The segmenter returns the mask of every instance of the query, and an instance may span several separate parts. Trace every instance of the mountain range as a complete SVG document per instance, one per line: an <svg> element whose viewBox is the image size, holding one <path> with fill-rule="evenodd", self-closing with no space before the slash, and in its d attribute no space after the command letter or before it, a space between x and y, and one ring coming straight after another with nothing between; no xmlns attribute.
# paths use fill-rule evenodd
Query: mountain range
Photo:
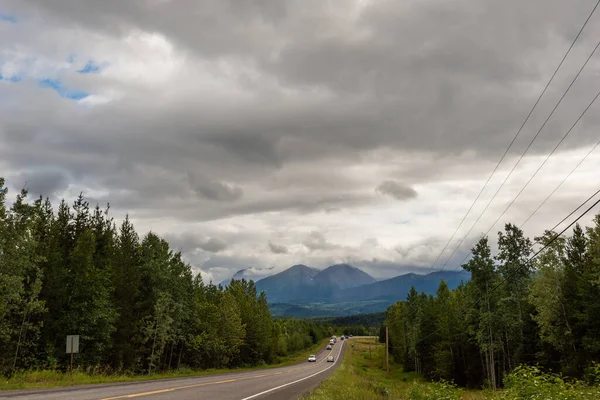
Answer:
<svg viewBox="0 0 600 400"><path fill-rule="evenodd" d="M390 305L399 300L404 300L413 285L418 292L434 294L443 278L451 290L470 279L470 273L466 271L437 271L423 275L410 273L379 281L363 271L348 264L337 264L321 270L298 264L276 274L254 281L258 292L265 291L269 303L274 314L296 316L337 315L349 315L359 313L384 311ZM235 274L233 279L240 279L244 276L243 270Z"/></svg>
<svg viewBox="0 0 600 400"><path fill-rule="evenodd" d="M311 268L305 265L295 265L288 269L279 273L262 279L256 282L257 291L265 290L269 303L282 303L304 301L330 301L334 295L340 291L377 282L374 278L361 270L346 264L337 264L322 270Z"/></svg>

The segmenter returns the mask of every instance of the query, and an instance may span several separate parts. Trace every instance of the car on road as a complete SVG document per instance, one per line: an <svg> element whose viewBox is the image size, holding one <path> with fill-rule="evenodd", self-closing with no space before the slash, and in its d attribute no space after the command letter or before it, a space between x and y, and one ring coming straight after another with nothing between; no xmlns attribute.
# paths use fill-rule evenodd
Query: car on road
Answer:
<svg viewBox="0 0 600 400"><path fill-rule="evenodd" d="M344 336L341 336L340 339L341 340L343 341L345 339Z"/></svg>
<svg viewBox="0 0 600 400"><path fill-rule="evenodd" d="M327 362L334 362L334 356L330 355L329 357L328 355Z"/></svg>
<svg viewBox="0 0 600 400"><path fill-rule="evenodd" d="M334 340L330 340L329 345L334 345L335 341Z"/></svg>
<svg viewBox="0 0 600 400"><path fill-rule="evenodd" d="M328 350L332 350L332 348L331 344L327 346L326 349Z"/></svg>
<svg viewBox="0 0 600 400"><path fill-rule="evenodd" d="M314 355L309 355L308 360L308 362L316 362L316 356Z"/></svg>

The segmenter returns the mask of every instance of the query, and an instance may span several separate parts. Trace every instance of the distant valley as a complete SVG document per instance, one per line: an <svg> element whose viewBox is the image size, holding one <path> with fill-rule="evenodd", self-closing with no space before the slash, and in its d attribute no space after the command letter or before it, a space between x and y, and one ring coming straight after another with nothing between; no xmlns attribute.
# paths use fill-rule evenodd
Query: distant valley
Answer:
<svg viewBox="0 0 600 400"><path fill-rule="evenodd" d="M265 291L272 313L278 315L302 317L315 316L340 316L381 312L396 301L405 299L412 286L419 292L435 294L441 280L445 280L451 290L470 279L470 273L463 271L438 271L423 275L409 273L392 278L378 281L360 269L347 264L337 264L322 270L299 264L281 272L255 281L257 291ZM242 270L235 274L233 279L248 279ZM222 285L229 284L225 280Z"/></svg>

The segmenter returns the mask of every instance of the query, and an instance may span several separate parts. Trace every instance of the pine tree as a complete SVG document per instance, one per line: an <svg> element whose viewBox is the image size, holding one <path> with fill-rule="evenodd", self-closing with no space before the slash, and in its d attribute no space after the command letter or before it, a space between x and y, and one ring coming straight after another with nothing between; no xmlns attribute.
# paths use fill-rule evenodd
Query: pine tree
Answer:
<svg viewBox="0 0 600 400"><path fill-rule="evenodd" d="M113 335L114 350L111 359L112 365L118 370L134 370L139 363L137 352L140 345L140 341L138 333L141 327L142 306L141 293L141 250L138 235L127 215L121 226L116 240L112 263L113 269L114 302L118 315L115 325L115 331Z"/></svg>

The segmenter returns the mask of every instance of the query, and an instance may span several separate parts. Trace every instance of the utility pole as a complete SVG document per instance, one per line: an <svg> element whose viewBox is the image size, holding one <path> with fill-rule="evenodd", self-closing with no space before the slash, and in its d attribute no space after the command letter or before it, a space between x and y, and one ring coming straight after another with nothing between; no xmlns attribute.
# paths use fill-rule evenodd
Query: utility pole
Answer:
<svg viewBox="0 0 600 400"><path fill-rule="evenodd" d="M386 364L387 374L387 378L389 378L389 347L388 332L388 328L386 325Z"/></svg>

